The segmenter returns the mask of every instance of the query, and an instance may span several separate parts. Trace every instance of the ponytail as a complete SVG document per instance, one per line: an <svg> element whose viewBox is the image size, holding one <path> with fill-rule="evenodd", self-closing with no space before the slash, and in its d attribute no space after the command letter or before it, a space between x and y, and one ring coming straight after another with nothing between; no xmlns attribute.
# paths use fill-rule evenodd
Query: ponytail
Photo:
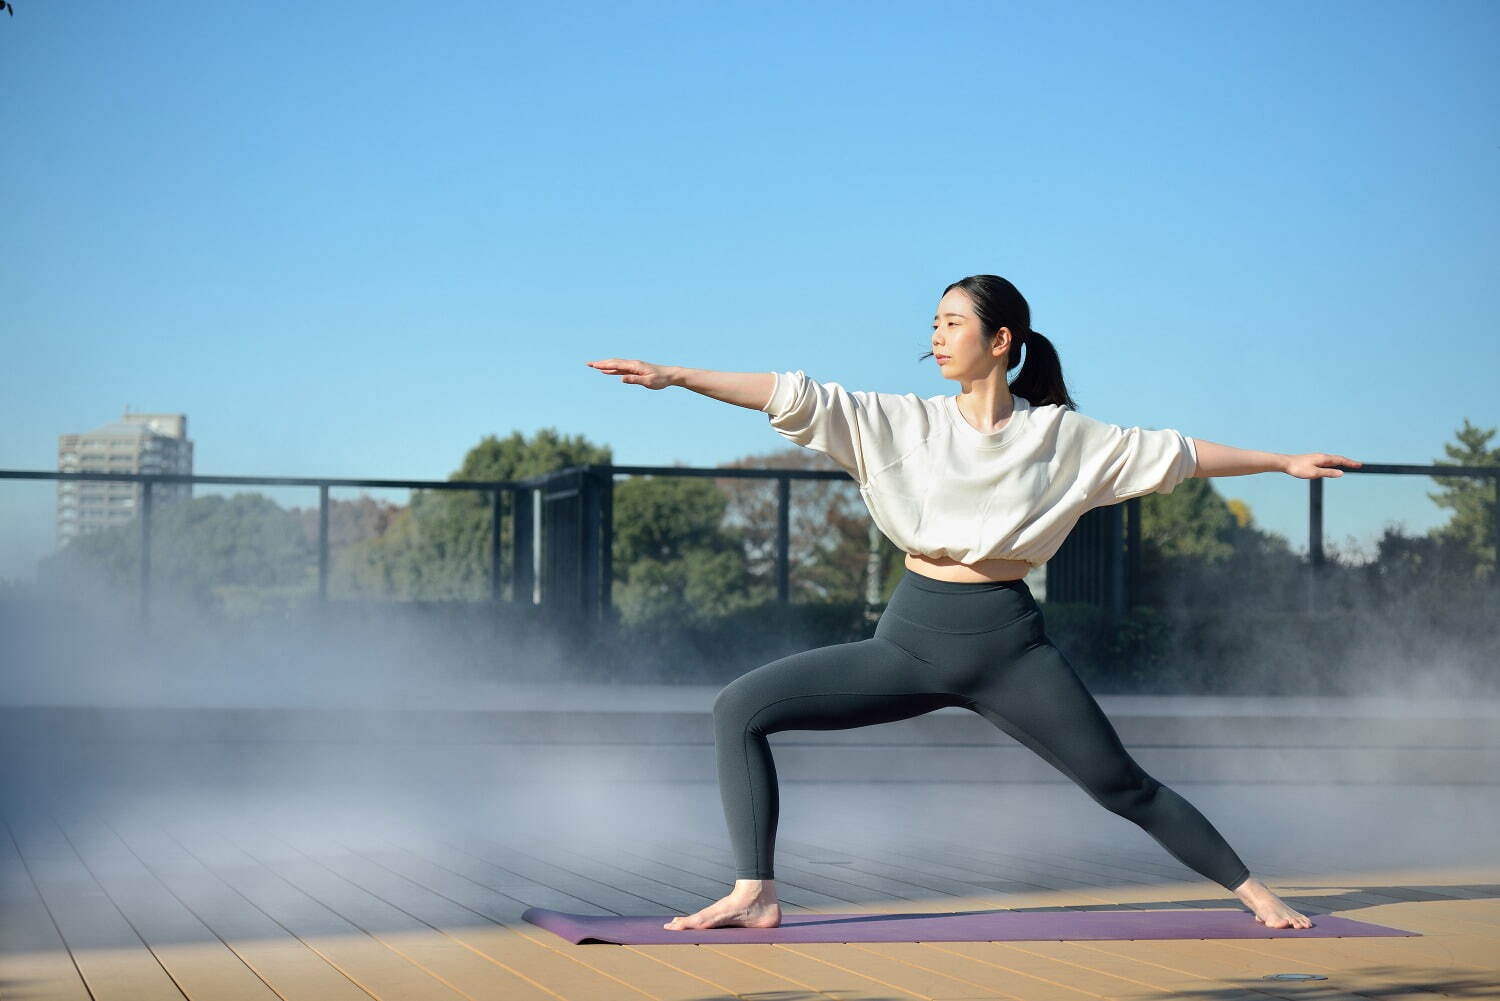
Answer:
<svg viewBox="0 0 1500 1001"><path fill-rule="evenodd" d="M1068 393L1063 377L1059 356L1052 342L1038 331L1028 330L1013 342L1006 361L1007 372L1015 366L1025 346L1025 361L1020 372L1009 385L1011 392L1024 398L1034 406L1057 404L1076 411L1076 405Z"/></svg>
<svg viewBox="0 0 1500 1001"><path fill-rule="evenodd" d="M971 300L983 331L992 339L1002 326L1012 331L1012 342L1006 360L1007 373L1021 363L1023 347L1026 363L1009 387L1013 394L1021 396L1034 406L1059 405L1073 410L1077 408L1066 387L1057 351L1049 339L1030 327L1030 305L1010 281L995 275L974 275L950 284L943 292L959 287Z"/></svg>

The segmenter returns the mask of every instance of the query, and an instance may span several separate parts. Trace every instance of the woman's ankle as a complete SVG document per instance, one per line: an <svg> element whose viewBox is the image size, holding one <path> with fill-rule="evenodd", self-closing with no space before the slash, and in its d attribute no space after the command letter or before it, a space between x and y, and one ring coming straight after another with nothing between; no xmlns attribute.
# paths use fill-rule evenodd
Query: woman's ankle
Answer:
<svg viewBox="0 0 1500 1001"><path fill-rule="evenodd" d="M752 899L775 898L775 887L773 879L751 879L737 878L732 892L733 896Z"/></svg>

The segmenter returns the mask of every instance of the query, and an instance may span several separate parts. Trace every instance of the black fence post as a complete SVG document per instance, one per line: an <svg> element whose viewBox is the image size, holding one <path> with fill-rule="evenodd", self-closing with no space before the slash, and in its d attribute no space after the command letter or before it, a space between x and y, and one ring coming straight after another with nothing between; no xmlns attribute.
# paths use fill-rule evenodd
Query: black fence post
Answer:
<svg viewBox="0 0 1500 1001"><path fill-rule="evenodd" d="M1492 509L1492 540L1495 551L1495 564L1492 571L1491 582L1492 586L1500 589L1500 471L1491 477L1495 497Z"/></svg>
<svg viewBox="0 0 1500 1001"><path fill-rule="evenodd" d="M599 561L601 582L600 601L600 616L606 621L613 619L612 595L613 583L613 487L614 477L611 465L596 467L599 519Z"/></svg>
<svg viewBox="0 0 1500 1001"><path fill-rule="evenodd" d="M533 488L529 485L516 485L511 488L512 558L511 576L511 602L532 604L534 599L535 575Z"/></svg>
<svg viewBox="0 0 1500 1001"><path fill-rule="evenodd" d="M594 465L585 465L579 473L579 573L581 588L579 607L584 628L590 630L595 626L602 610L603 575L602 570L602 523L600 478Z"/></svg>
<svg viewBox="0 0 1500 1001"><path fill-rule="evenodd" d="M491 602L499 602L501 598L501 559L502 489L498 486L491 491L491 534L489 550L490 598Z"/></svg>
<svg viewBox="0 0 1500 1001"><path fill-rule="evenodd" d="M1309 481L1309 566L1306 605L1308 613L1315 613L1317 608L1317 590L1324 563L1323 538L1323 486L1321 477L1315 477Z"/></svg>
<svg viewBox="0 0 1500 1001"><path fill-rule="evenodd" d="M790 478L784 475L778 477L778 506L776 563L777 599L783 604L789 601L789 517L790 499L789 494Z"/></svg>
<svg viewBox="0 0 1500 1001"><path fill-rule="evenodd" d="M151 524L152 508L152 480L145 478L142 482L140 534L140 613L143 632L149 629L150 621L150 598L151 542L152 528Z"/></svg>
<svg viewBox="0 0 1500 1001"><path fill-rule="evenodd" d="M327 588L329 565L329 489L327 484L319 484L319 600L320 608L327 608Z"/></svg>
<svg viewBox="0 0 1500 1001"><path fill-rule="evenodd" d="M1124 551L1124 511L1117 505L1112 505L1106 521L1106 543L1109 560L1105 569L1109 576L1108 589L1108 606L1112 615L1119 616L1125 613L1127 605L1126 585L1127 579L1126 555Z"/></svg>

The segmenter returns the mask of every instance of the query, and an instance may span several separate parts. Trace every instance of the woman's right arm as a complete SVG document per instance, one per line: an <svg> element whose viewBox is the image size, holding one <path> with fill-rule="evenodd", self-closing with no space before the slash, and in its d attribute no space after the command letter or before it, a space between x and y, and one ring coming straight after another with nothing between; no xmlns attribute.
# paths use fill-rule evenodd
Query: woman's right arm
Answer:
<svg viewBox="0 0 1500 1001"><path fill-rule="evenodd" d="M742 373L712 371L673 366L657 366L636 360L609 359L588 364L608 374L622 375L622 381L657 389L676 384L718 400L767 413L770 426L789 441L827 455L864 487L867 473L864 443L868 437L877 456L883 455L881 442L892 443L900 438L899 428L905 426L925 434L926 423L914 420L925 405L912 394L904 396L848 391L837 382L821 382L807 378L803 371Z"/></svg>
<svg viewBox="0 0 1500 1001"><path fill-rule="evenodd" d="M673 384L721 401L756 410L764 411L769 402L775 385L776 377L773 372L731 372L704 370L675 366L668 369Z"/></svg>
<svg viewBox="0 0 1500 1001"><path fill-rule="evenodd" d="M612 358L586 363L604 373L621 375L623 382L643 385L652 389L661 389L671 385L680 386L721 401L763 412L769 404L777 380L773 372L726 372L657 365L638 360Z"/></svg>

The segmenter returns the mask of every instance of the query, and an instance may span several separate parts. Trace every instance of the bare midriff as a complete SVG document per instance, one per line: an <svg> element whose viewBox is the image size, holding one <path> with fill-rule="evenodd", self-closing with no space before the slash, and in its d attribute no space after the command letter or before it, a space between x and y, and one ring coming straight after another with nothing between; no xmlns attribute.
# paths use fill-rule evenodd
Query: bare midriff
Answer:
<svg viewBox="0 0 1500 1001"><path fill-rule="evenodd" d="M978 583L1022 579L1032 567L1024 561L1001 559L990 559L968 564L958 562L946 557L938 558L908 553L905 559L905 566L914 572L931 578L962 583Z"/></svg>

